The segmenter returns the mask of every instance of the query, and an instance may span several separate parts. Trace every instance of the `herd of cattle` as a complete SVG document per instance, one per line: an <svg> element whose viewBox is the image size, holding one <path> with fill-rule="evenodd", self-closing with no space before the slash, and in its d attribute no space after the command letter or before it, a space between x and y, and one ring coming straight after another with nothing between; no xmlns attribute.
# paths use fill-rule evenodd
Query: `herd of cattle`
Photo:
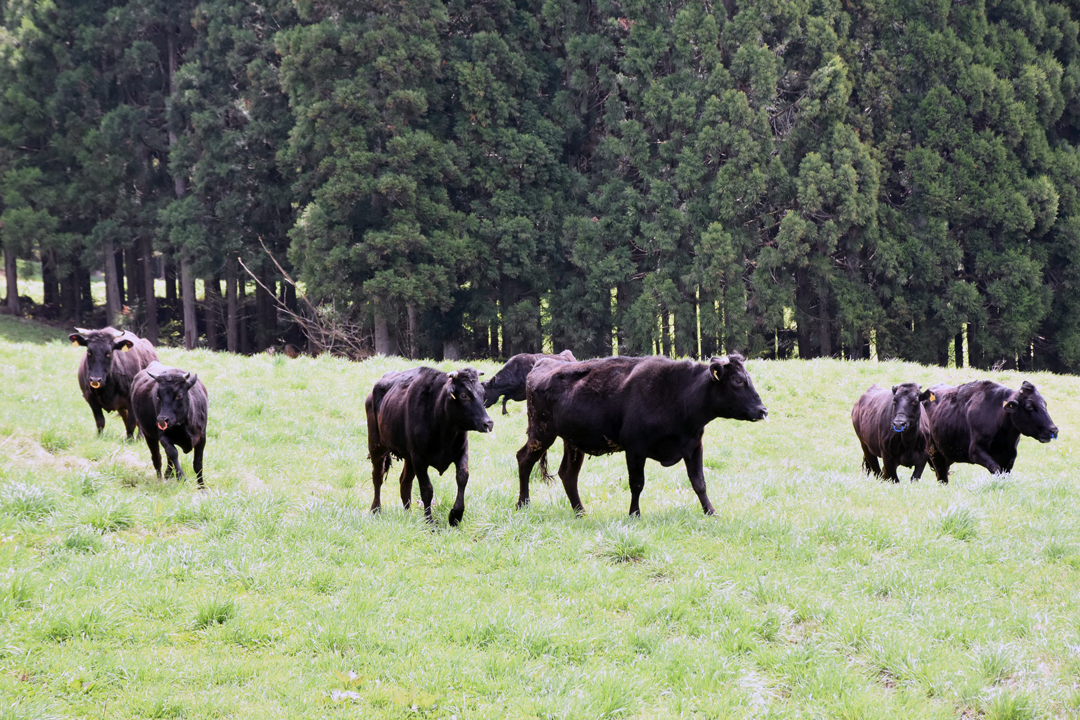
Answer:
<svg viewBox="0 0 1080 720"><path fill-rule="evenodd" d="M702 438L705 426L717 417L754 422L767 419L768 412L755 389L741 355L716 356L706 363L660 357L611 357L577 361L569 350L556 355L526 354L514 356L485 384L473 368L447 372L428 367L388 372L377 381L365 402L374 494L371 511L381 508L381 487L394 456L404 461L399 480L402 505L411 507L413 478L417 478L425 514L430 520L433 491L428 468L443 473L452 463L456 468L457 494L448 518L451 526L461 521L468 478L468 431L491 432L494 424L486 409L502 400L527 401L528 439L517 453L520 507L529 502L529 477L538 461L546 475L546 452L558 437L564 441L558 474L573 509L583 514L577 480L585 455L625 454L631 494L630 515L639 514L646 458L668 467L682 461L705 514L714 513L704 478ZM993 473L1011 472L1021 434L1047 443L1059 435L1041 395L1029 381L1015 391L987 379L958 386L935 385L925 390L915 383L898 384L891 391L873 384L854 405L851 420L863 450L865 471L898 483L897 466L913 467L913 480L918 480L928 462L944 484L953 463L977 463ZM79 386L93 412L99 433L104 429L104 411L116 411L124 421L129 440L137 426L149 447L157 476L162 476L159 442L168 457L167 475L183 476L176 447L191 452L199 486L204 487L202 468L208 412L208 391L195 374L162 365L149 341L111 327L100 330L77 329L68 338L87 349L78 369Z"/></svg>

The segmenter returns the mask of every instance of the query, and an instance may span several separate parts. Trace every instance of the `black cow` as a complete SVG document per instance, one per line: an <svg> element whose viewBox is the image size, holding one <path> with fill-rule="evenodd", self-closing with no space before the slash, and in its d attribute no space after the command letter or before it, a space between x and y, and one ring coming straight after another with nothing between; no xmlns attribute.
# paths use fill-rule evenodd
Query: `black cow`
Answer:
<svg viewBox="0 0 1080 720"><path fill-rule="evenodd" d="M537 362L542 359L549 359L564 362L573 362L577 360L570 350L565 350L556 355L524 353L512 356L507 362L489 381L482 383L485 394L484 406L489 409L502 397L502 414L507 416L506 401L511 400L520 402L526 400L526 379L529 373Z"/></svg>
<svg viewBox="0 0 1080 720"><path fill-rule="evenodd" d="M400 494L405 509L411 506L412 480L417 476L426 517L430 522L433 490L427 469L433 466L441 475L452 462L456 467L457 495L448 519L450 526L458 525L464 513L464 495L469 476L467 431L491 432L494 424L483 406L483 390L476 370L469 368L449 373L429 367L418 367L406 371L385 373L376 383L365 402L367 420L369 452L373 467L374 498L371 507L372 512L379 512L381 505L381 487L393 455L405 461L400 478Z"/></svg>
<svg viewBox="0 0 1080 720"><path fill-rule="evenodd" d="M954 463L979 464L994 474L1011 472L1017 455L1017 448L1020 436L1025 435L1046 443L1058 437L1058 429L1048 413L1045 400L1030 382L1024 381L1020 390L1014 391L988 379L957 386L935 386L931 388L936 397L928 406L930 435L929 460L940 483L947 483L949 468Z"/></svg>
<svg viewBox="0 0 1080 720"><path fill-rule="evenodd" d="M162 477L159 443L164 447L168 462L166 478L174 471L180 480L186 479L179 463L177 445L186 453L194 451L193 464L199 488L205 488L202 469L208 416L208 394L204 385L195 374L167 366L155 361L137 375L132 384L131 401L132 411L149 448L158 479Z"/></svg>
<svg viewBox="0 0 1080 720"><path fill-rule="evenodd" d="M864 454L863 466L866 472L881 477L882 472L877 459L881 456L884 466L884 479L899 482L897 466L913 467L912 481L919 480L928 460L928 420L925 413L921 412L922 402L932 399L933 395L930 390L922 391L917 383L903 383L892 387L892 392L874 384L857 400L852 411L852 422Z"/></svg>
<svg viewBox="0 0 1080 720"><path fill-rule="evenodd" d="M117 411L124 422L127 438L132 439L136 424L134 416L130 412L130 394L132 382L137 373L158 358L151 342L127 331L122 332L110 326L100 330L89 330L78 328L69 337L73 344L87 347L78 369L78 380L83 396L90 406L100 435L105 427L104 411Z"/></svg>
<svg viewBox="0 0 1080 720"><path fill-rule="evenodd" d="M707 364L656 357L611 357L566 364L545 360L537 363L527 379L528 441L517 453L519 468L519 508L529 502L529 476L534 466L558 436L565 442L559 474L571 505L579 514L584 512L578 493L578 476L585 454L598 455L625 451L631 494L630 515L640 515L639 497L643 489L645 459L653 459L668 467L682 460L705 514L714 514L704 479L702 438L705 426L716 417L756 421L768 416L739 355L713 358Z"/></svg>

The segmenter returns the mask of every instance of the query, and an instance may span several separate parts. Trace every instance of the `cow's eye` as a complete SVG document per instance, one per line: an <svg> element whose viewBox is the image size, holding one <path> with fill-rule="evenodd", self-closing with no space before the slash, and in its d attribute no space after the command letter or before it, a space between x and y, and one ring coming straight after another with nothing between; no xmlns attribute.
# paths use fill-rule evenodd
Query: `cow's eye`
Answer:
<svg viewBox="0 0 1080 720"><path fill-rule="evenodd" d="M746 383L745 382L741 377L737 377L733 380L733 384L737 386L742 386Z"/></svg>

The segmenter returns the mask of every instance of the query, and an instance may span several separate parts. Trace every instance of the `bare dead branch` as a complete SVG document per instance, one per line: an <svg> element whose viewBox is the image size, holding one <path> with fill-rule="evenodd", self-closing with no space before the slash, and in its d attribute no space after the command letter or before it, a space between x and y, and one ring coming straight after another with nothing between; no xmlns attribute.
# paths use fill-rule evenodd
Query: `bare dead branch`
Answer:
<svg viewBox="0 0 1080 720"><path fill-rule="evenodd" d="M365 334L362 326L347 319L343 313L339 313L333 300L329 305L315 306L268 249L260 236L259 241L264 251L284 280L296 290L296 296L301 305L298 313L277 297L247 265L238 257L239 264L256 283L273 298L279 312L286 316L299 327L306 337L314 353L325 353L354 360L361 360L371 356L370 346L365 340Z"/></svg>

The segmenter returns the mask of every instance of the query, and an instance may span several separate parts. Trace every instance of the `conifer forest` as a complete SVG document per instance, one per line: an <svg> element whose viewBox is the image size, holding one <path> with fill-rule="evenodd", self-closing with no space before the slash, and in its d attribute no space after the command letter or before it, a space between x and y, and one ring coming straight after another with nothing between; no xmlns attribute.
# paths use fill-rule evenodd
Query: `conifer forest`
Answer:
<svg viewBox="0 0 1080 720"><path fill-rule="evenodd" d="M4 312L90 327L123 325L159 343L251 353L287 343L309 353L337 351L333 337L348 337L353 352L440 359L503 358L516 353L570 348L579 359L616 353L701 357L736 351L751 357L897 358L930 364L1080 373L1080 3L1075 0L670 0L1 0L0 5L0 239L5 260ZM19 296L19 268L39 267L44 300Z"/></svg>

